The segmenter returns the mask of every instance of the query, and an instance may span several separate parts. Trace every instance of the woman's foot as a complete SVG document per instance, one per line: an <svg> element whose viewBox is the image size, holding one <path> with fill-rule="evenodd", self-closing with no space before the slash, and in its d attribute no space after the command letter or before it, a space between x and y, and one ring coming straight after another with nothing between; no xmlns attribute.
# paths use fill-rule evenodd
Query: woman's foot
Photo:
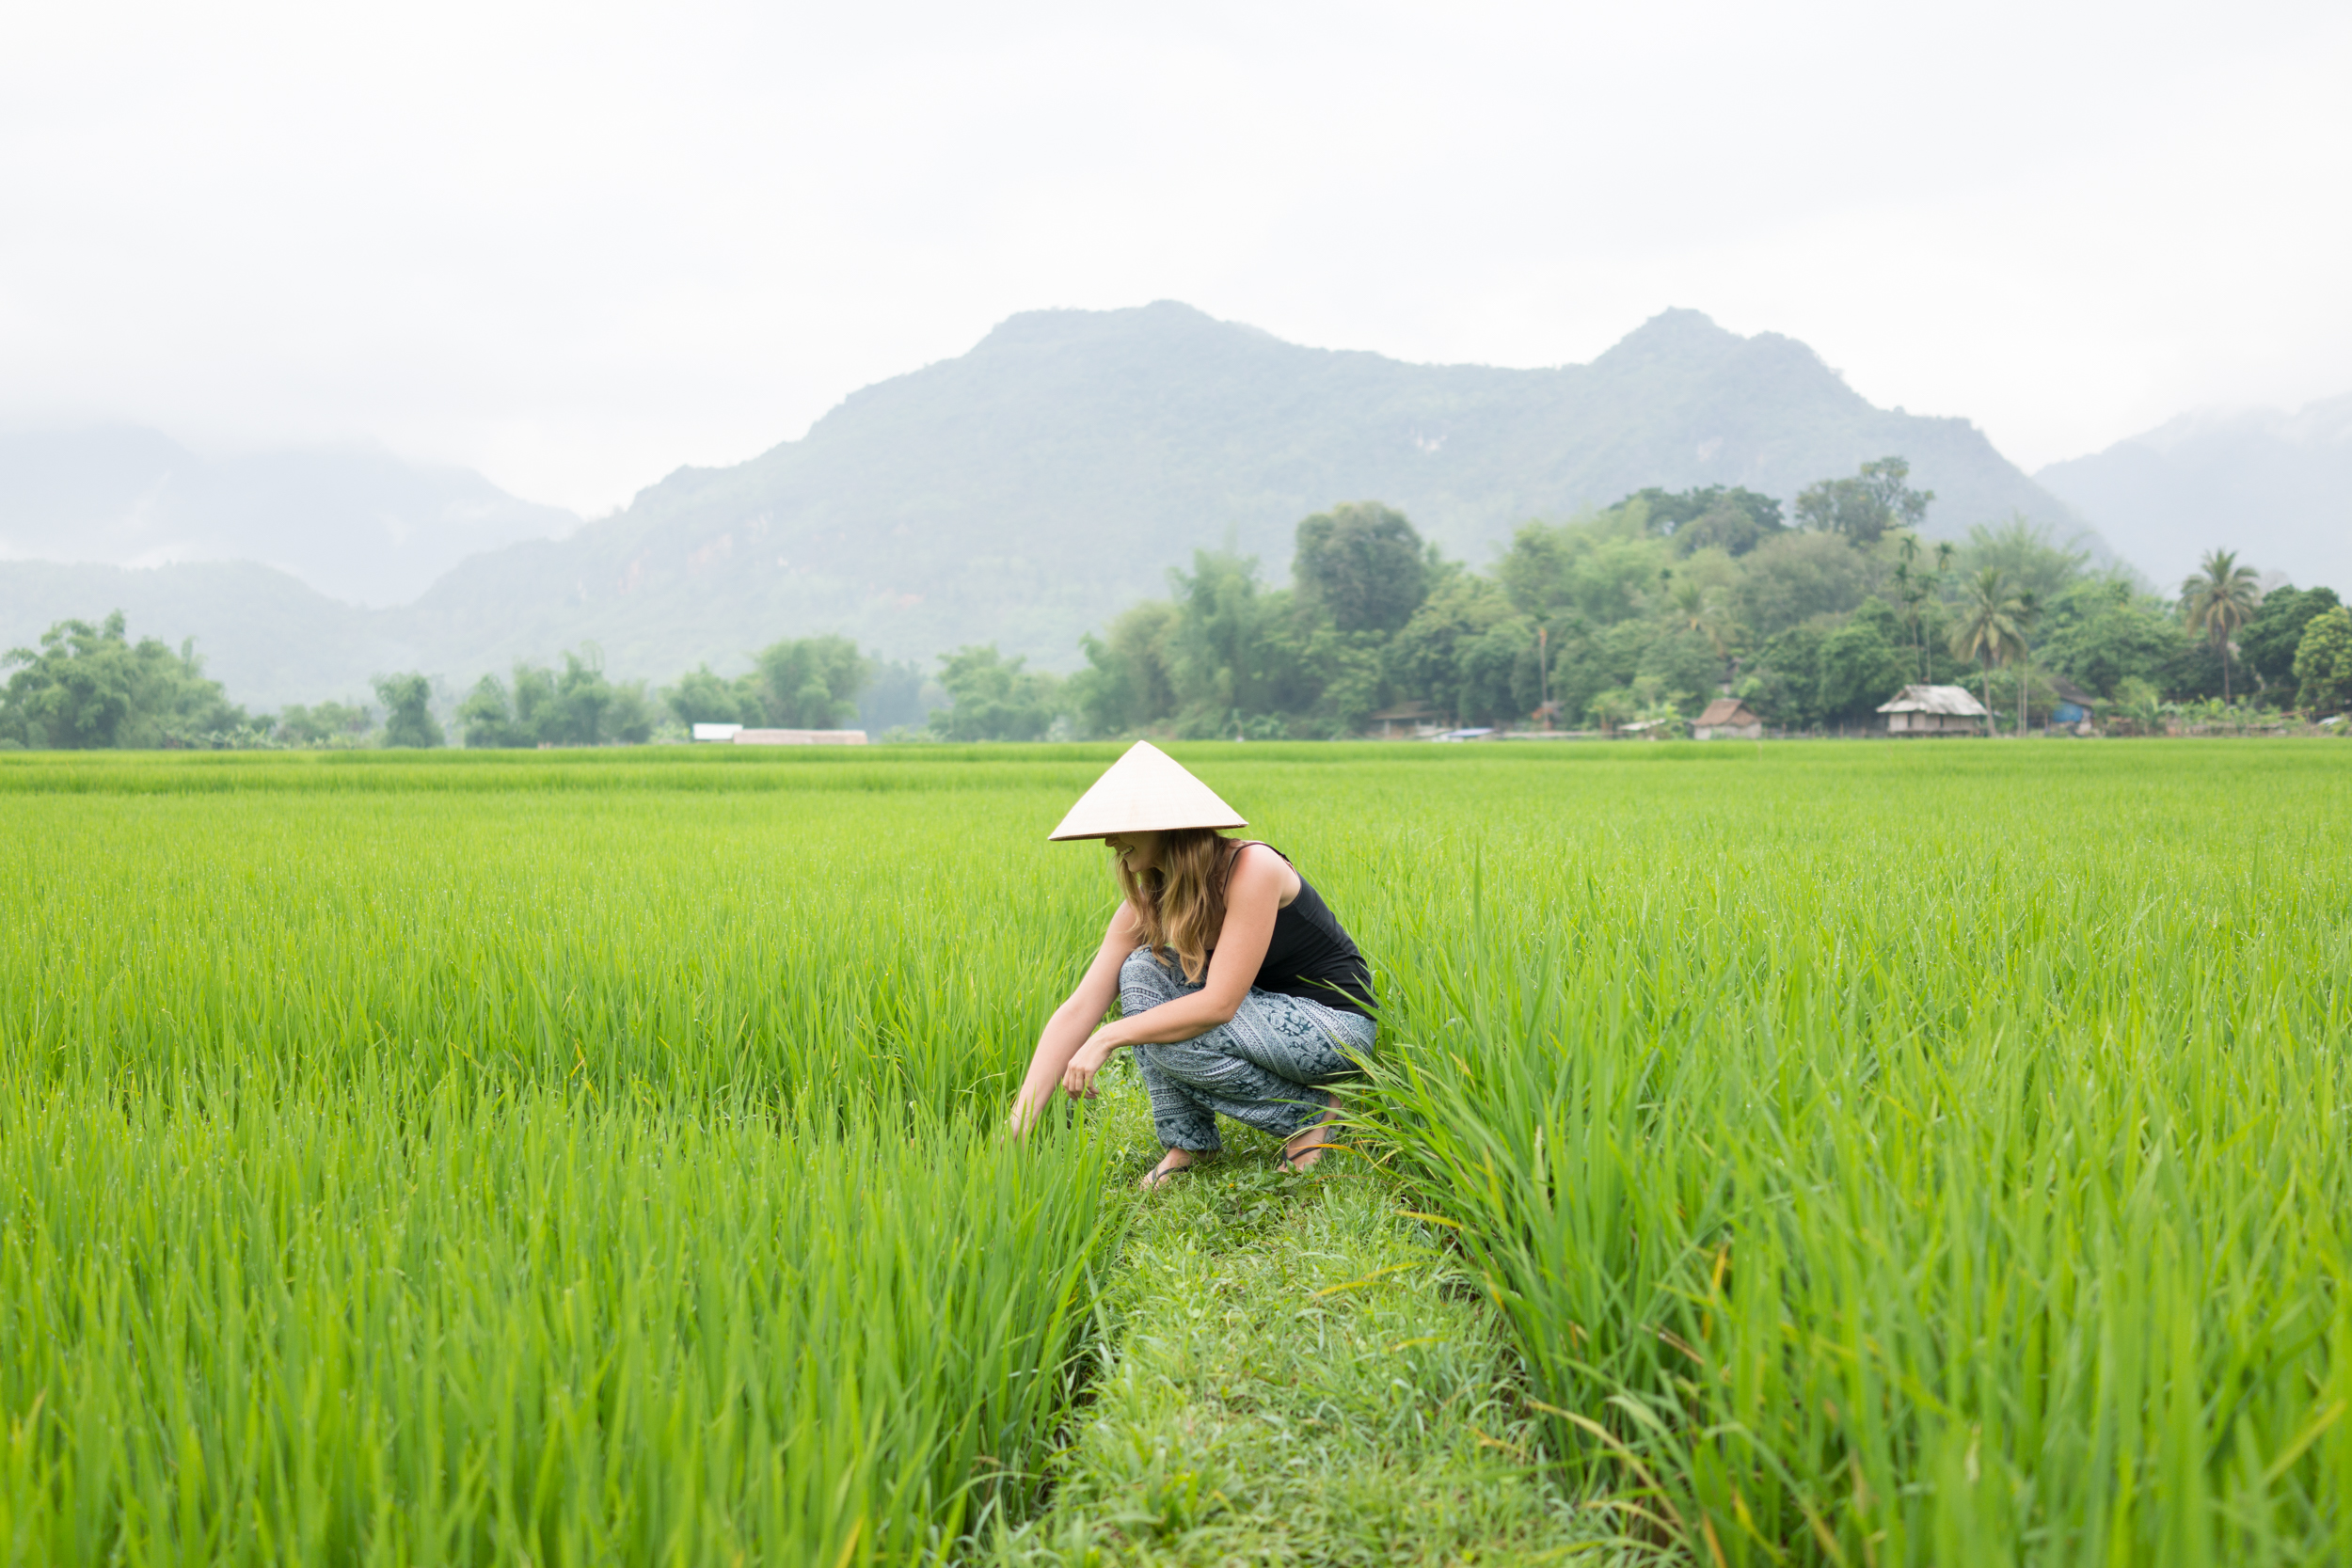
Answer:
<svg viewBox="0 0 2352 1568"><path fill-rule="evenodd" d="M1328 1148L1328 1131L1338 1117L1337 1096L1327 1095L1327 1111L1316 1122L1291 1137L1283 1146L1283 1155L1278 1168L1287 1174L1302 1174L1311 1169L1325 1156Z"/></svg>
<svg viewBox="0 0 2352 1568"><path fill-rule="evenodd" d="M1189 1151L1180 1148L1169 1148L1160 1163L1141 1179L1139 1185L1145 1191L1155 1190L1178 1175L1189 1170L1197 1162L1197 1157Z"/></svg>

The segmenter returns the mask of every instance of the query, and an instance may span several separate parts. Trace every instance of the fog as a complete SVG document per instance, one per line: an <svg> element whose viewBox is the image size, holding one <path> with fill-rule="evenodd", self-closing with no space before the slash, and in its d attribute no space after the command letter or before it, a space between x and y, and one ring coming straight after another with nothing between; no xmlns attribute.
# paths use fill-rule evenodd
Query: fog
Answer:
<svg viewBox="0 0 2352 1568"><path fill-rule="evenodd" d="M2352 12L2342 6L1196 6L1156 16L1089 7L454 6L15 4L0 23L0 422L144 421L218 451L293 441L379 440L414 458L472 466L528 499L598 513L680 463L731 463L797 433L853 388L959 352L1016 309L1180 299L1294 341L1424 360L1539 365L1585 360L1667 305L1805 339L1874 402L1973 418L2026 468L2091 450L2200 404L2295 404L2352 388Z"/></svg>

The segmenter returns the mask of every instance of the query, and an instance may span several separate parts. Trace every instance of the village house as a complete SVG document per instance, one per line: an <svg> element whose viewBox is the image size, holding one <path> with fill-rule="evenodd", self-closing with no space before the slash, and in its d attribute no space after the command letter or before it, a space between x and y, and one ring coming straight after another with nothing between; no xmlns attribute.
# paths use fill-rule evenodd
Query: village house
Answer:
<svg viewBox="0 0 2352 1568"><path fill-rule="evenodd" d="M1693 722L1692 737L1701 741L1717 738L1760 739L1763 732L1762 721L1743 703L1732 697L1720 697L1710 703Z"/></svg>
<svg viewBox="0 0 2352 1568"><path fill-rule="evenodd" d="M2096 699L2061 675L2053 674L2047 680L2054 701L2050 721L2051 729L2074 727L2081 734L2090 734L2090 725Z"/></svg>
<svg viewBox="0 0 2352 1568"><path fill-rule="evenodd" d="M1988 713L1981 704L1963 687L1915 684L1905 686L1893 700L1880 705L1876 711L1887 715L1888 733L1898 735L1980 734Z"/></svg>
<svg viewBox="0 0 2352 1568"><path fill-rule="evenodd" d="M1426 703L1411 702L1370 716L1370 723L1375 727L1368 732L1373 737L1387 739L1403 737L1428 738L1438 736L1442 728L1442 716Z"/></svg>

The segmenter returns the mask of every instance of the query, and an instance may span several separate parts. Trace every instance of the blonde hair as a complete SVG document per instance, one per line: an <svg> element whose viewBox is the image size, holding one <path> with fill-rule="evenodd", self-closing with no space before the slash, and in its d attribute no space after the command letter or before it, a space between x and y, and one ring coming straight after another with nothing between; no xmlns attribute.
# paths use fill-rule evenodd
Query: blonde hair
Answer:
<svg viewBox="0 0 2352 1568"><path fill-rule="evenodd" d="M1212 829L1177 829L1161 833L1158 866L1136 877L1120 857L1113 863L1128 903L1141 920L1143 939L1156 956L1167 950L1175 953L1187 984L1198 983L1226 916L1226 847L1235 842Z"/></svg>

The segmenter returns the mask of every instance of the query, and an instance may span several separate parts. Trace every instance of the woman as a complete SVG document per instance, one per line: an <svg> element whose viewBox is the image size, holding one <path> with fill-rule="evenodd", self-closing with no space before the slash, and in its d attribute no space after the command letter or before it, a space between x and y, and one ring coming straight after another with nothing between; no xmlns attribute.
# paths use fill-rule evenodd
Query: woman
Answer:
<svg viewBox="0 0 2352 1568"><path fill-rule="evenodd" d="M1166 1155L1143 1181L1153 1188L1222 1148L1214 1117L1220 1114L1283 1138L1283 1169L1303 1172L1321 1159L1337 1101L1322 1086L1351 1072L1375 1041L1374 991L1362 955L1314 890L1271 845L1230 839L1216 830L1247 824L1200 781L1150 744L1138 742L1081 799L1051 838L1103 838L1111 850L1124 896L1086 974L1043 1030L1011 1117L1016 1132L1032 1125L1058 1085L1073 1096L1093 1097L1098 1075L1115 1049L1133 1047ZM1116 995L1123 1017L1095 1028Z"/></svg>

